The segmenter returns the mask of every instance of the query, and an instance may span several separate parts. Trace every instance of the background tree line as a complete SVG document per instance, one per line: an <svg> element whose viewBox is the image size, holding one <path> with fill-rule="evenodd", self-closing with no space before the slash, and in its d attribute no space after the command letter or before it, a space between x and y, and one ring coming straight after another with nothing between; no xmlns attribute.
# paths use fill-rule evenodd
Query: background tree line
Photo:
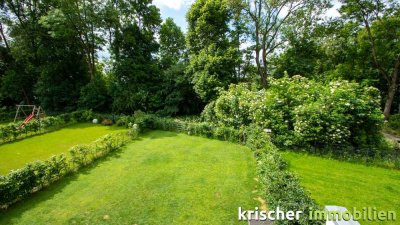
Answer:
<svg viewBox="0 0 400 225"><path fill-rule="evenodd" d="M340 0L340 18L325 18L324 13L337 2L326 0L196 0L191 6L187 14L188 29L185 35L170 17L162 22L159 10L150 0L133 1L118 0L0 0L0 7L0 106L11 107L18 103L41 104L47 111L56 113L84 108L105 112L130 113L136 110L155 112L165 115L182 115L199 113L205 105L215 100L220 92L233 83L246 83L254 89L268 88L271 80L286 75L290 76L299 75L322 82L345 79L377 87L381 92L382 106L385 116L398 111L399 100L398 91L400 63L400 14L399 3L394 0ZM110 56L108 61L100 60L99 55L106 51Z"/></svg>

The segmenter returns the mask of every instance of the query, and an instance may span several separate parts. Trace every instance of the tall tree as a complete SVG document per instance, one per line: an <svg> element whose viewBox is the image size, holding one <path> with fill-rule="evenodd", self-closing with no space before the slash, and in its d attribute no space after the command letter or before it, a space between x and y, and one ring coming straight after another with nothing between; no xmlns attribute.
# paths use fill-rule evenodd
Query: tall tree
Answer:
<svg viewBox="0 0 400 225"><path fill-rule="evenodd" d="M102 13L105 7L102 0L62 0L58 2L59 6L48 13L44 24L48 24L47 28L52 32L54 36L70 35L74 35L78 38L81 48L85 54L85 58L91 79L93 79L96 73L96 66L97 52L101 47L105 41L101 34L103 27L103 20Z"/></svg>
<svg viewBox="0 0 400 225"><path fill-rule="evenodd" d="M117 24L114 24L112 29L114 34L113 42L111 48L114 62L112 80L112 95L114 99L113 106L114 110L121 112L126 112L130 113L135 110L156 111L162 104L162 99L161 94L157 86L161 81L156 57L155 56L158 51L159 46L155 39L155 35L158 31L161 23L161 19L159 11L150 1L121 1L119 4L125 3L123 7L116 7L115 9L120 11L117 15Z"/></svg>
<svg viewBox="0 0 400 225"><path fill-rule="evenodd" d="M165 22L161 26L159 39L160 41L160 66L163 74L161 86L163 94L165 95L163 103L163 108L159 112L166 115L187 114L192 114L200 112L202 104L194 92L190 77L185 72L187 65L187 61L185 41L184 35L180 28L174 22L172 18L167 18Z"/></svg>
<svg viewBox="0 0 400 225"><path fill-rule="evenodd" d="M1 16L1 28L2 38L12 55L14 60L11 67L10 65L1 80L1 90L5 96L10 98L17 102L23 101L28 104L34 102L34 85L36 84L40 71L41 60L38 55L38 53L41 43L41 37L48 36L46 29L39 24L39 19L55 6L55 2L50 0L4 0L0 2ZM4 28L6 24L11 40L7 40Z"/></svg>
<svg viewBox="0 0 400 225"><path fill-rule="evenodd" d="M185 52L185 38L183 33L179 27L175 23L172 18L167 18L161 26L160 33L160 51L161 63L162 67L167 68L172 65L176 64L183 59Z"/></svg>
<svg viewBox="0 0 400 225"><path fill-rule="evenodd" d="M268 83L268 75L271 73L268 71L269 61L269 57L280 47L286 42L285 38L282 31L287 24L294 21L292 18L295 17L302 21L311 19L311 15L317 13L328 5L326 0L256 0L245 0L243 6L245 14L251 22L249 24L251 32L251 36L254 43L253 49L255 57L255 61L262 86L266 87Z"/></svg>
<svg viewBox="0 0 400 225"><path fill-rule="evenodd" d="M241 55L235 43L231 38L230 24L232 20L232 10L229 8L226 0L196 0L187 14L188 28L187 39L190 61L187 72L191 76L195 91L204 102L209 102L215 99L220 89L227 88L230 83L237 82L235 75L236 73L235 69L238 62L237 60Z"/></svg>
<svg viewBox="0 0 400 225"><path fill-rule="evenodd" d="M366 42L371 54L370 59L372 60L373 66L376 70L387 82L387 95L385 100L384 113L385 117L388 118L391 112L394 99L398 87L400 72L400 43L399 39L400 35L400 30L397 28L400 27L400 5L397 1L391 0L382 1L380 0L351 0L347 1L342 1L343 4L340 10L344 18L357 23L365 29L360 35L366 37Z"/></svg>

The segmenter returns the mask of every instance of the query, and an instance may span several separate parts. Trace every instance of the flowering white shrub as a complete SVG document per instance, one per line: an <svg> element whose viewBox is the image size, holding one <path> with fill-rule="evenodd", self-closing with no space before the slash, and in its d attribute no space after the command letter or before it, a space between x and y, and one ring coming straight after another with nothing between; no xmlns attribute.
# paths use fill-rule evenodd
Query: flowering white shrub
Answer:
<svg viewBox="0 0 400 225"><path fill-rule="evenodd" d="M380 110L380 98L378 89L370 87L364 87L358 84L345 81L336 81L326 85L298 76L290 78L286 77L271 81L270 86L267 90L255 91L249 89L245 84L233 85L218 98L213 104L208 106L203 114L206 120L220 125L231 126L238 128L252 124L256 125L264 129L271 129L275 141L283 145L302 144L307 143L315 145L347 144L358 145L367 145L372 144L380 137L380 130L383 123L383 116Z"/></svg>

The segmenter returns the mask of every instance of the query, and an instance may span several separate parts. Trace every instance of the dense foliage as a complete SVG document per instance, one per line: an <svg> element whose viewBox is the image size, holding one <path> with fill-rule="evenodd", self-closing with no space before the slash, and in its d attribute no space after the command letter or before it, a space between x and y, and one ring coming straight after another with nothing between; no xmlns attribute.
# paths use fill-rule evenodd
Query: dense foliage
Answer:
<svg viewBox="0 0 400 225"><path fill-rule="evenodd" d="M209 122L214 122L220 125L239 127L254 124L265 129L271 129L275 142L285 146L308 144L316 146L339 145L349 144L360 147L378 143L381 137L380 130L383 123L382 113L379 109L380 99L378 90L370 87L364 87L358 84L344 81L331 82L325 85L299 76L295 76L291 78L287 77L271 81L269 90L254 91L249 89L245 84L232 85L228 91L223 92L217 100L205 109L202 117Z"/></svg>
<svg viewBox="0 0 400 225"><path fill-rule="evenodd" d="M199 113L205 105L217 99L221 91L225 90L233 83L245 82L257 89L268 89L274 78L280 78L287 72L289 76L300 75L323 82L335 81L344 79L370 85L379 89L382 99L380 105L387 120L391 112L397 112L398 89L400 65L399 38L399 3L393 0L377 1L368 0L358 1L342 1L340 7L328 0L299 0L293 1L195 0L186 14L188 29L186 35L171 18L161 19L160 11L152 0L141 1L113 0L34 1L30 0L7 0L1 2L0 31L0 105L9 107L19 103L41 105L47 112L61 113L78 109L91 109L99 112L132 113L137 110L155 112L164 115L183 115ZM326 10L334 5L341 17L331 18L323 17Z"/></svg>
<svg viewBox="0 0 400 225"><path fill-rule="evenodd" d="M230 83L234 83L238 81L237 75L235 70L241 55L238 51L236 44L229 36L230 32L229 24L232 19L232 14L228 5L228 1L224 0L199 0L192 5L187 15L188 25L189 25L187 37L188 43L188 49L190 56L190 62L187 69L187 73L192 77L192 82L194 85L194 89L198 95L204 102L208 102L216 98L220 89L225 89Z"/></svg>

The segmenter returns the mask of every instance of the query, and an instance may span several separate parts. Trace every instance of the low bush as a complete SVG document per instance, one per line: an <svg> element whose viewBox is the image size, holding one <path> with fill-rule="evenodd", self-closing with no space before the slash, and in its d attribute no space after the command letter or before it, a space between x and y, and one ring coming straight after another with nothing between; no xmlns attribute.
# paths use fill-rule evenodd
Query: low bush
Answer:
<svg viewBox="0 0 400 225"><path fill-rule="evenodd" d="M15 114L15 109L8 108L4 106L2 107L0 107L0 122L6 122L10 121L14 118Z"/></svg>
<svg viewBox="0 0 400 225"><path fill-rule="evenodd" d="M281 156L273 146L270 145L256 151L258 170L258 175L260 182L264 188L262 193L267 202L268 208L275 209L278 207L283 211L302 211L303 213L299 221L292 221L286 220L280 221L276 221L276 224L295 225L293 224L310 225L320 225L324 224L324 221L313 220L309 220L308 215L311 210L321 210L320 206L317 205L306 190L300 186L300 182L296 175L289 171L286 163Z"/></svg>
<svg viewBox="0 0 400 225"><path fill-rule="evenodd" d="M391 115L387 121L385 121L384 131L387 133L392 134L398 136L400 136L400 114L394 114L396 115Z"/></svg>
<svg viewBox="0 0 400 225"><path fill-rule="evenodd" d="M128 141L126 134L120 133L109 134L97 140L89 145L78 145L71 148L68 155L62 154L57 156L53 156L49 159L45 161L38 161L27 164L24 168L12 171L7 176L0 176L0 208L4 208L26 197L31 193L37 191L59 179L69 173L74 172L100 158L118 149Z"/></svg>
<svg viewBox="0 0 400 225"><path fill-rule="evenodd" d="M103 119L101 123L102 125L109 126L113 125L113 124L112 120L108 119Z"/></svg>
<svg viewBox="0 0 400 225"><path fill-rule="evenodd" d="M400 114L394 114L396 115L391 115L389 118L388 123L387 121L387 126L394 130L400 130Z"/></svg>

